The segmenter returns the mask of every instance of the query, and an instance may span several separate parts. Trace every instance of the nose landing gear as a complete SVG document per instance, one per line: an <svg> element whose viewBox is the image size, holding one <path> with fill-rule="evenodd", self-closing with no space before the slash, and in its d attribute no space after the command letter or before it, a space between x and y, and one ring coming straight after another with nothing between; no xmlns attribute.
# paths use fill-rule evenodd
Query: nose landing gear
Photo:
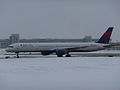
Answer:
<svg viewBox="0 0 120 90"><path fill-rule="evenodd" d="M14 52L16 53L16 57L19 58L19 52Z"/></svg>

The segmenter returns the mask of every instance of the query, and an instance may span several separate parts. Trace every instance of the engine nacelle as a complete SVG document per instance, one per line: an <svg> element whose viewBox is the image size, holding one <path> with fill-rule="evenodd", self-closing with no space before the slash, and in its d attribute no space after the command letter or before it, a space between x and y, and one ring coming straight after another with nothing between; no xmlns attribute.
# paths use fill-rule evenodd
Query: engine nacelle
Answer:
<svg viewBox="0 0 120 90"><path fill-rule="evenodd" d="M49 55L55 52L53 51L42 51L41 54L44 55Z"/></svg>
<svg viewBox="0 0 120 90"><path fill-rule="evenodd" d="M65 53L66 55L66 50L64 49L58 49L56 50L55 51L57 56L60 57L62 57Z"/></svg>

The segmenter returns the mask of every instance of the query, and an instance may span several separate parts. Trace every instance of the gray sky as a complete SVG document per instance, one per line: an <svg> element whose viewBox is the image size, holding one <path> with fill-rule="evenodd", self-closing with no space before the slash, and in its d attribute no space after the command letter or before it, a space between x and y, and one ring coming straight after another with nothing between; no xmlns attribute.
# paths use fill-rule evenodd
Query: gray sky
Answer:
<svg viewBox="0 0 120 90"><path fill-rule="evenodd" d="M118 0L0 0L0 37L1 39L8 38L9 35L13 33L19 33L21 38L82 38L86 35L91 35L96 38L99 38L103 33L109 26L113 26L114 27L114 31L112 37L115 42L116 40L120 41L120 1Z"/></svg>

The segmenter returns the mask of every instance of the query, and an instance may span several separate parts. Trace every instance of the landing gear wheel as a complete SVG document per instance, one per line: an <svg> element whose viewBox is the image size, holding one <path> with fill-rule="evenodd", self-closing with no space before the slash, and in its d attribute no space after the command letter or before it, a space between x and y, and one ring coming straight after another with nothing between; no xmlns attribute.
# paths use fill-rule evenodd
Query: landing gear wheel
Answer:
<svg viewBox="0 0 120 90"><path fill-rule="evenodd" d="M71 57L71 55L69 54L67 54L66 57Z"/></svg>
<svg viewBox="0 0 120 90"><path fill-rule="evenodd" d="M57 57L63 57L63 55L57 55Z"/></svg>
<svg viewBox="0 0 120 90"><path fill-rule="evenodd" d="M19 57L19 52L16 52L16 55L18 59Z"/></svg>

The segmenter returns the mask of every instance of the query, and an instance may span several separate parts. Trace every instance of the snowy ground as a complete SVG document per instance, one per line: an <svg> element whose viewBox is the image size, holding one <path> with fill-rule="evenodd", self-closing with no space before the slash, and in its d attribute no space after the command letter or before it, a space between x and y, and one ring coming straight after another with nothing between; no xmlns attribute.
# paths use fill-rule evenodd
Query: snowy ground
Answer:
<svg viewBox="0 0 120 90"><path fill-rule="evenodd" d="M0 59L0 90L120 90L120 57L67 57L59 58L55 57L51 57L47 56L49 57L33 58L23 58L15 59L17 58L9 59Z"/></svg>

